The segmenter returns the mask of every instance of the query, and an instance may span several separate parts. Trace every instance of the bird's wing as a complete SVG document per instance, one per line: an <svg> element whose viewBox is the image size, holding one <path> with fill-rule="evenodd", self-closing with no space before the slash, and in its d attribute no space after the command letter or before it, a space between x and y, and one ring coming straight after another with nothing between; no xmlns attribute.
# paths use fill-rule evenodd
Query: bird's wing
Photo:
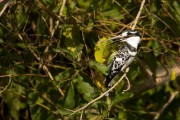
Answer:
<svg viewBox="0 0 180 120"><path fill-rule="evenodd" d="M108 75L105 80L105 86L109 86L108 85L113 78L119 73L120 70L121 72L121 69L125 64L128 59L129 59L128 48L126 46L122 46L118 51L116 55L114 57L110 64L109 69Z"/></svg>

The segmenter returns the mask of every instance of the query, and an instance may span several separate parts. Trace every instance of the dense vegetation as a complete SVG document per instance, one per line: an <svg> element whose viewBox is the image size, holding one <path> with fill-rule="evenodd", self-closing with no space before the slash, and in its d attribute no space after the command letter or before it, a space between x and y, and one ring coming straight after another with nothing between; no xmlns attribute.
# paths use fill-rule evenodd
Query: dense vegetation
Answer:
<svg viewBox="0 0 180 120"><path fill-rule="evenodd" d="M0 104L0 120L30 120L81 119L99 120L104 119L109 119L113 120L118 119L122 120L126 119L131 120L159 119L166 120L180 120L180 97L179 93L180 87L180 2L177 0L148 0L143 7L142 12L135 29L141 31L143 35L142 42L138 52L137 58L130 67L128 75L131 85L131 89L123 94L121 93L127 86L126 80L123 80L111 93L109 97L105 96L99 100L94 102L83 110L72 114L76 110L102 94L106 90L103 83L104 77L107 73L109 62L114 54L123 43L112 41L105 41L109 38L119 34L124 30L131 29L132 24L139 10L142 0L0 0ZM119 79L121 74L115 78L115 81Z"/></svg>

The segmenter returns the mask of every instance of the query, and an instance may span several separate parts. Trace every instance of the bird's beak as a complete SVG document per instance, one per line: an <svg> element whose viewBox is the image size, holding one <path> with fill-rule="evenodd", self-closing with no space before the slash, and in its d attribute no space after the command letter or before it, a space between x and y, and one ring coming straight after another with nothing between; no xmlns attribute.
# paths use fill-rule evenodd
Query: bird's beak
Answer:
<svg viewBox="0 0 180 120"><path fill-rule="evenodd" d="M111 38L109 39L111 40L118 39L122 39L124 37L120 35L119 35Z"/></svg>

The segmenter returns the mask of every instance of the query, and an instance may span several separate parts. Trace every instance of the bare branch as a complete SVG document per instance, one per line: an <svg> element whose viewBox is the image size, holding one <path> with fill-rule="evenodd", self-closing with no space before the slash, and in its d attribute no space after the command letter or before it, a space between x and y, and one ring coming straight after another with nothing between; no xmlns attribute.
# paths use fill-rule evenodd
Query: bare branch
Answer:
<svg viewBox="0 0 180 120"><path fill-rule="evenodd" d="M122 94L124 94L124 92L129 91L131 87L130 82L127 76L125 76L127 83L127 88L124 90L123 90Z"/></svg>
<svg viewBox="0 0 180 120"><path fill-rule="evenodd" d="M12 0L11 0L6 3L5 4L3 8L0 12L0 18L4 12L9 5L14 1ZM0 1L1 2L2 2L4 1ZM5 0L5 2L6 2L6 1ZM3 3L1 3L1 4L2 4Z"/></svg>
<svg viewBox="0 0 180 120"><path fill-rule="evenodd" d="M135 28L141 13L146 0L143 0L141 3L141 5L137 15L133 23L134 23L131 29L134 30Z"/></svg>
<svg viewBox="0 0 180 120"><path fill-rule="evenodd" d="M56 24L54 28L51 33L51 38L53 36L60 23L60 20L58 20L57 19ZM59 16L62 16L62 12L63 12L66 1L67 0L63 0L63 1L59 14Z"/></svg>
<svg viewBox="0 0 180 120"><path fill-rule="evenodd" d="M11 79L13 75L9 75L9 79L8 83L4 88L4 89L0 91L0 94L7 90L7 88L11 85L12 81L12 79Z"/></svg>
<svg viewBox="0 0 180 120"><path fill-rule="evenodd" d="M130 91L137 95L142 93L143 92L156 87L162 85L163 85L167 82L170 81L173 73L175 74L176 78L179 76L180 76L180 70L178 65L174 66L172 66L166 69L169 71L169 74L168 74L164 76L162 76L161 75L165 73L166 71L164 69L160 68L157 69L156 74L157 75L155 76L152 73L149 77L149 73L148 75L147 73L148 76L144 77L143 81L142 83L137 85L138 86L132 86ZM162 77L155 77L160 75Z"/></svg>
<svg viewBox="0 0 180 120"><path fill-rule="evenodd" d="M38 61L42 66L43 69L49 77L50 79L50 80L54 81L54 79L52 75L47 66L42 64L41 61L41 59L35 52L31 47L32 46L28 46L28 47L30 51L33 55ZM56 86L56 87L61 95L64 97L64 94L60 87L57 85Z"/></svg>

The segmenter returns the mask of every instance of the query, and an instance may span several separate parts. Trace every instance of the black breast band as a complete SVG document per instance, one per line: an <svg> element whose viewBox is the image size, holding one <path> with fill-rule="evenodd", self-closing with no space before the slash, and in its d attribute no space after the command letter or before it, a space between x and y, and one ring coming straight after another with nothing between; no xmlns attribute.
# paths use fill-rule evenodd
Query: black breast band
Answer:
<svg viewBox="0 0 180 120"><path fill-rule="evenodd" d="M126 45L131 52L136 52L137 50L137 49L133 47L129 44L127 43Z"/></svg>

